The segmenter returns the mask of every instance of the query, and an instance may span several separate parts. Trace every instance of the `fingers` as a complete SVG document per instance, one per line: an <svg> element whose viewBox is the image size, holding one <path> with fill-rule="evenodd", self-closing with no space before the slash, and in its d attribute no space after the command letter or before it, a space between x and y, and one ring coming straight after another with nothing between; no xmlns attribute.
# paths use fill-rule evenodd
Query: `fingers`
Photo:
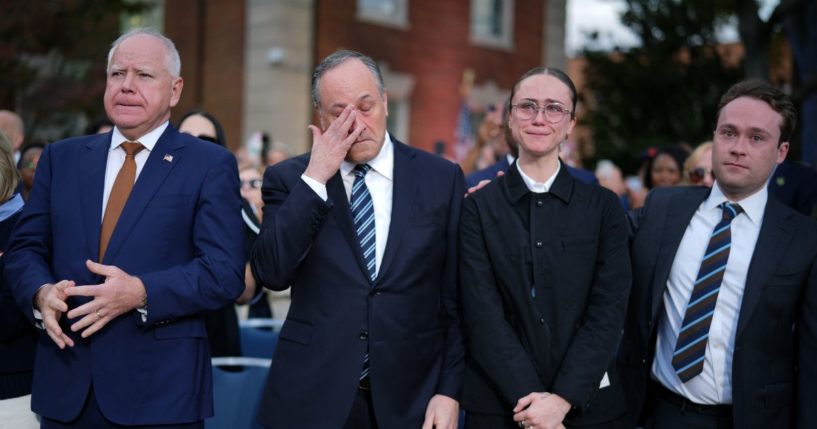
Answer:
<svg viewBox="0 0 817 429"><path fill-rule="evenodd" d="M43 316L43 325L46 332L52 340L60 349L64 349L66 346L73 347L74 345L73 340L64 333L59 325L58 321L59 317L57 313L49 309L48 311L41 312Z"/></svg>
<svg viewBox="0 0 817 429"><path fill-rule="evenodd" d="M110 277L116 275L122 271L115 266L109 265L104 265L90 260L86 260L86 266L88 270L96 274L106 277Z"/></svg>
<svg viewBox="0 0 817 429"><path fill-rule="evenodd" d="M433 416L429 416L427 415L424 421L421 429L433 429Z"/></svg>
<svg viewBox="0 0 817 429"><path fill-rule="evenodd" d="M85 286L76 286L65 290L65 295L70 296L78 296L95 297L100 291L100 285L87 285ZM69 315L72 318L76 316Z"/></svg>
<svg viewBox="0 0 817 429"><path fill-rule="evenodd" d="M96 311L100 310L101 306L99 302L95 300L92 300L80 306L73 309L66 314L69 319L75 319L82 316L92 314ZM81 288L92 287L90 286L83 286ZM72 330L76 331L75 329Z"/></svg>
<svg viewBox="0 0 817 429"><path fill-rule="evenodd" d="M309 126L308 124L308 129L312 132L313 142L321 138L323 133L322 132L319 127L310 124Z"/></svg>
<svg viewBox="0 0 817 429"><path fill-rule="evenodd" d="M529 406L537 396L537 393L531 393L519 399L516 405L513 410L514 413L518 413Z"/></svg>
<svg viewBox="0 0 817 429"><path fill-rule="evenodd" d="M353 105L347 104L341 113L330 125L327 129L325 133L333 132L337 132L341 133L341 136L345 136L356 119L356 114Z"/></svg>
<svg viewBox="0 0 817 429"><path fill-rule="evenodd" d="M83 338L87 338L97 332L101 329L107 324L110 319L109 317L102 317L96 318L96 315L89 315L85 318L90 318L92 317L96 319L90 326L82 332L81 337Z"/></svg>
<svg viewBox="0 0 817 429"><path fill-rule="evenodd" d="M97 314L95 311L94 313L87 314L78 321L71 325L71 329L73 332L77 332L93 324L102 319L101 313ZM84 332L83 333L83 337L85 337Z"/></svg>

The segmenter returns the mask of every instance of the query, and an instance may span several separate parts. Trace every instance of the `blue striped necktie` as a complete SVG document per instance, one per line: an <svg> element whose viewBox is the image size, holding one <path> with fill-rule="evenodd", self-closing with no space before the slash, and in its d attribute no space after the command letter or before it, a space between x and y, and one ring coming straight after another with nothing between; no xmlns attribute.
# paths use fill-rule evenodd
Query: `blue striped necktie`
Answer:
<svg viewBox="0 0 817 429"><path fill-rule="evenodd" d="M367 164L357 165L354 170L355 179L353 183L350 202L354 225L368 273L371 281L374 281L376 277L376 244L375 219L372 199L368 189L365 183L365 176L372 168ZM360 376L361 381L369 376L369 361L368 346L364 359Z"/></svg>
<svg viewBox="0 0 817 429"><path fill-rule="evenodd" d="M720 205L723 212L721 221L717 224L712 233L690 298L680 330L672 360L672 364L680 380L685 383L702 372L710 328L731 247L731 223L736 216L744 211L738 204L725 202Z"/></svg>

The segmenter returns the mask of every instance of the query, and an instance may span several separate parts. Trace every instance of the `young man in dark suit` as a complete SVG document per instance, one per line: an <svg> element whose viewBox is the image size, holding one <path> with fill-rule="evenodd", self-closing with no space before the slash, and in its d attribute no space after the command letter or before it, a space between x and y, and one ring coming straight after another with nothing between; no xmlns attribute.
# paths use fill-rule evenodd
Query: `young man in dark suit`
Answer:
<svg viewBox="0 0 817 429"><path fill-rule="evenodd" d="M457 423L464 350L459 318L456 267L456 233L465 184L459 167L443 159L398 142L386 132L387 98L380 70L371 58L353 51L339 51L320 62L312 77L313 102L320 118L321 128L311 125L313 144L311 152L267 168L262 188L265 205L262 226L251 258L252 269L261 284L276 291L291 287L292 303L275 353L259 420L271 428L422 428L454 429Z"/></svg>
<svg viewBox="0 0 817 429"><path fill-rule="evenodd" d="M714 187L654 189L635 218L632 251L634 282L620 357L631 415L647 428L817 428L817 413L813 404L817 401L817 316L817 223L787 207L769 195L767 184L775 166L785 160L796 117L795 108L783 93L763 81L751 80L736 84L721 98L714 135L713 155Z"/></svg>

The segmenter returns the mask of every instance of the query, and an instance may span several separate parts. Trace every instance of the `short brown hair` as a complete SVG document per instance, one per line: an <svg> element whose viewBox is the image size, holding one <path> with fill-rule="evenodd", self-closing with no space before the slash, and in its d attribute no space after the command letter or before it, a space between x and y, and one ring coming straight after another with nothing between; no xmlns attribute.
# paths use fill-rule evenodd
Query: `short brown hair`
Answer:
<svg viewBox="0 0 817 429"><path fill-rule="evenodd" d="M749 97L766 103L774 110L782 116L783 120L780 126L781 137L778 145L784 142L789 142L796 124L797 118L797 113L794 105L784 93L767 82L760 79L747 79L734 85L721 97L716 117L716 122L719 117L722 109L728 104L738 98L743 97Z"/></svg>

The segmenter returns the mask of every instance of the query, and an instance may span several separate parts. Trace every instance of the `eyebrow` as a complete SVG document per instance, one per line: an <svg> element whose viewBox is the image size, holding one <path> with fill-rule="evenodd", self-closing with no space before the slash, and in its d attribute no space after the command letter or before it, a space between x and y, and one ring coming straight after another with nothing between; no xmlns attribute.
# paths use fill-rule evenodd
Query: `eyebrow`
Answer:
<svg viewBox="0 0 817 429"><path fill-rule="evenodd" d="M549 104L553 103L562 105L563 106L567 106L567 103L565 103L560 100L548 98L544 99L544 103L542 104ZM529 101L538 104L538 100L531 98L524 98L519 101Z"/></svg>
<svg viewBox="0 0 817 429"><path fill-rule="evenodd" d="M333 103L333 104L329 106L329 110L332 110L336 108L340 108L342 109L346 107L347 103L341 103L337 102L339 103ZM373 99L372 95L367 93L358 98L356 101L357 102L365 101L369 99Z"/></svg>

